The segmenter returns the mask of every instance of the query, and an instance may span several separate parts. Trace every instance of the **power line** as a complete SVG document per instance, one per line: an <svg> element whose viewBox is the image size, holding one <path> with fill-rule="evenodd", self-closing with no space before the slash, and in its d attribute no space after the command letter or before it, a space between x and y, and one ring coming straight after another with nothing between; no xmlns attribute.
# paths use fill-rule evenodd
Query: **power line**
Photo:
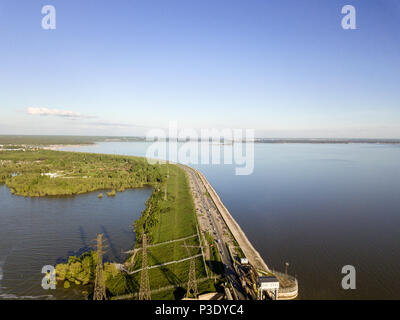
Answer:
<svg viewBox="0 0 400 320"><path fill-rule="evenodd" d="M97 237L97 257L98 255L96 270L95 284L94 291L93 300L105 300L107 299L106 294L106 290L103 271L103 234L98 234Z"/></svg>
<svg viewBox="0 0 400 320"><path fill-rule="evenodd" d="M139 300L151 300L151 296L150 289L148 272L147 253L147 240L146 235L144 232L142 239L142 262L141 281L139 295Z"/></svg>

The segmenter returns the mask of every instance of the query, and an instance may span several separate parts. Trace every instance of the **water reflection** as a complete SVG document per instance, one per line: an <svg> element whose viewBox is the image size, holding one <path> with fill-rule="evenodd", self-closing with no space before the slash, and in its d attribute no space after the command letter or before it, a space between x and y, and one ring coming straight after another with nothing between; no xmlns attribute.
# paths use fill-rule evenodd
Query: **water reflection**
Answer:
<svg viewBox="0 0 400 320"><path fill-rule="evenodd" d="M106 259L117 261L121 261L126 257L121 253L130 249L134 243L135 235L132 229L132 224L140 215L151 192L150 188L128 190L123 193L118 193L115 198L105 197L99 200L96 192L73 197L58 197L34 199L13 196L3 184L0 191L0 299L37 298L46 298L69 299L83 298L79 289L67 290L60 288L54 291L46 291L41 288L42 266L66 262L69 256L73 255L78 256L94 247L94 241L97 233L104 233L108 248Z"/></svg>

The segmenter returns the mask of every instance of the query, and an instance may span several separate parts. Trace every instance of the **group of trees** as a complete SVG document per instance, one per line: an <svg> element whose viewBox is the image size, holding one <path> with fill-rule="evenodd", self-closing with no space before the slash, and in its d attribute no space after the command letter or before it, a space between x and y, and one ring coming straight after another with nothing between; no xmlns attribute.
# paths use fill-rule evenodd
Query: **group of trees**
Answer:
<svg viewBox="0 0 400 320"><path fill-rule="evenodd" d="M0 145L6 145L7 147L10 145L38 146L51 145L72 145L93 144L97 142L106 141L144 141L147 140L143 137L119 137L111 136L113 137L101 136L50 136L32 135L28 136L24 135L0 135Z"/></svg>
<svg viewBox="0 0 400 320"><path fill-rule="evenodd" d="M80 285L85 286L94 284L96 273L96 268L98 256L96 251L90 251L83 254L79 257L74 256L70 256L67 263L63 264L58 264L56 267L56 280L62 282L65 288L69 288L71 285ZM128 277L117 269L115 264L107 262L104 263L103 274L107 292L108 295L113 296L123 294L129 290L129 287L136 284L130 282ZM86 291L83 291L87 294L90 294Z"/></svg>
<svg viewBox="0 0 400 320"><path fill-rule="evenodd" d="M68 287L70 283L86 285L90 282L94 280L95 274L96 265L97 257L97 253L93 251L85 253L79 258L75 256L70 256L66 264L58 264L56 267L56 277L57 281L64 281L64 286Z"/></svg>
<svg viewBox="0 0 400 320"><path fill-rule="evenodd" d="M168 210L168 207L164 206L167 204L163 200L164 192L162 192L163 184L157 184L154 188L151 196L146 202L146 207L139 219L136 220L134 224L134 228L136 235L136 245L140 245L143 233L149 233L152 228L159 222L160 216L164 211ZM151 238L148 240L151 241Z"/></svg>
<svg viewBox="0 0 400 320"><path fill-rule="evenodd" d="M75 195L98 190L112 190L106 196L115 196L116 192L122 192L127 189L149 185L153 187L153 192L146 204L146 208L139 219L135 224L139 244L144 230L148 230L159 222L159 215L166 209L162 207L163 192L167 178L160 165L150 165L145 158L110 155L63 152L38 149L40 150L12 151L0 151L0 184L5 182L13 194L32 197L51 196ZM72 284L85 286L94 284L97 256L96 252L90 251L79 257L73 256L69 257L68 262L56 265L56 272L57 280L63 282L66 288ZM112 296L137 291L137 283L129 276L118 271L113 263L105 262L104 267L104 275L108 293Z"/></svg>
<svg viewBox="0 0 400 320"><path fill-rule="evenodd" d="M38 149L22 151L0 151L0 184L5 183L15 195L36 197L47 196L75 195L98 190L112 190L106 196L112 196L127 189L141 187L145 185L152 185L153 191L140 218L134 224L134 229L136 233L136 246L141 246L142 235L145 231L149 236L150 243L158 236L163 235L158 241L165 241L193 234L195 230L195 217L194 206L186 176L183 170L177 166L153 165L149 164L145 158L111 155L64 152ZM96 252L86 252L81 257L71 256L66 264L58 264L56 268L57 280L62 281L67 288L70 284L83 285L90 285L94 283L97 256ZM114 264L108 262L104 263L104 275L108 293L112 296L138 291L138 284L135 278L117 270ZM186 249L180 246L175 250L182 251L186 257ZM99 193L99 198L103 197L103 193Z"/></svg>
<svg viewBox="0 0 400 320"><path fill-rule="evenodd" d="M109 189L120 192L130 188L134 188L162 183L162 178L159 165L151 165L143 158L66 152L43 150L31 151L6 151L0 152L0 183L5 183L16 195L35 197L65 195L75 195L98 190Z"/></svg>

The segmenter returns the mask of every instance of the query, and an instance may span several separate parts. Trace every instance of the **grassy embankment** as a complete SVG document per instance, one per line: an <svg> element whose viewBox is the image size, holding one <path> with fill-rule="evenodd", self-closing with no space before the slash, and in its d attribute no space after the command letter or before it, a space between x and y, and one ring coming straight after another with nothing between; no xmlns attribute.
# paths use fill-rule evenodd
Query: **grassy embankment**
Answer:
<svg viewBox="0 0 400 320"><path fill-rule="evenodd" d="M135 247L140 248L141 236L145 231L149 236L148 263L150 266L181 259L200 253L200 249L191 247L189 255L180 241L151 247L152 245L182 238L196 234L196 220L193 202L186 175L183 170L174 165L149 165L144 158L38 150L40 151L0 151L0 183L6 183L13 193L24 196L74 195L97 190L111 189L113 194L117 191L149 185L153 186L153 193L146 203L146 208L134 225L137 236ZM175 287L153 294L153 298L164 299L182 298L189 271L189 260L149 270L151 290L173 286ZM57 266L57 277L61 280L67 280L66 285L70 283L90 285L93 283L96 257L94 253L88 253L80 257L70 257L68 264ZM130 275L119 272L112 263L106 263L104 269L108 296L124 295L138 292L140 284L140 272ZM205 278L205 272L202 258L198 256L196 260L197 278ZM215 291L214 284L210 279L199 284L199 292ZM141 268L141 256L140 249L129 269L133 271ZM186 240L187 245L199 245L197 236Z"/></svg>
<svg viewBox="0 0 400 320"><path fill-rule="evenodd" d="M168 176L167 183L162 186L158 192L154 193L156 201L151 196L148 201L147 208L140 219L135 222L135 229L139 241L142 227L146 228L152 245L159 244L148 248L148 266L158 265L167 262L179 260L202 253L200 248L189 248L189 254L183 245L199 246L200 244L197 236L188 239L170 243L164 242L185 238L197 234L197 224L192 196L185 172L176 165L164 165L161 169L163 175ZM149 270L150 286L151 290L156 290L160 288L171 286L176 287L153 294L154 299L181 299L185 293L184 289L188 280L190 260L181 262L160 267ZM205 268L202 257L196 257L196 275L199 280L206 277ZM199 283L199 292L205 292L216 291L212 280L207 280ZM142 260L141 251L139 250L133 263L130 267L131 272L141 268ZM130 283L135 285L135 291L139 291L140 279L140 271L130 276ZM151 224L151 216L156 217L157 223ZM135 247L140 249L141 244L138 240Z"/></svg>

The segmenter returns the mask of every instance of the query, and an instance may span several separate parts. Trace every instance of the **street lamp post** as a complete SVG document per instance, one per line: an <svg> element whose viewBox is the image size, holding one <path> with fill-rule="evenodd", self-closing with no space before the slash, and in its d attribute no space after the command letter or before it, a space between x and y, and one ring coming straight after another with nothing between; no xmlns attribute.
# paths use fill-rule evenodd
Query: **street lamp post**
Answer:
<svg viewBox="0 0 400 320"><path fill-rule="evenodd" d="M285 271L287 277L287 270L289 266L289 264L287 261L285 264Z"/></svg>

